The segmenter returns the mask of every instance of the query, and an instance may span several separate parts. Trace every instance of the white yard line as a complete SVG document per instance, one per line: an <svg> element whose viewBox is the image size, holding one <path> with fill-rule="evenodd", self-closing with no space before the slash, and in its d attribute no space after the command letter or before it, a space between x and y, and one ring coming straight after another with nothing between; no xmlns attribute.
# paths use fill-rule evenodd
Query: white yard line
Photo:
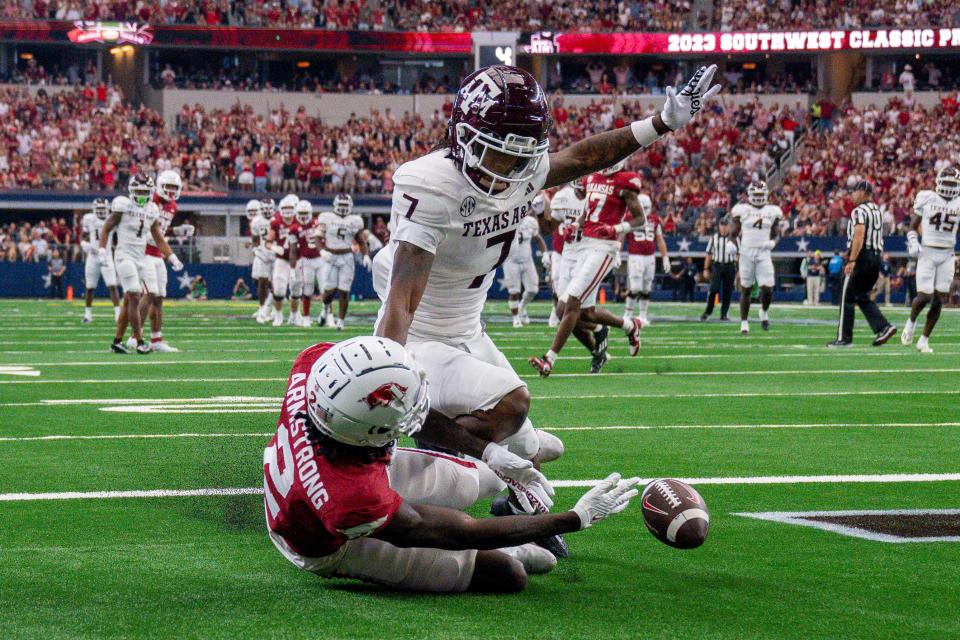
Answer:
<svg viewBox="0 0 960 640"><path fill-rule="evenodd" d="M693 485L755 485L845 483L900 483L960 481L960 473L926 474L902 474L840 475L724 477L687 478L681 480ZM0 494L0 502L61 500L184 497L259 495L264 491L261 487L238 488L168 489L140 490L75 492L17 493ZM601 480L560 480L551 482L555 488L582 488L596 486ZM641 483L649 483L654 478L642 479Z"/></svg>
<svg viewBox="0 0 960 640"><path fill-rule="evenodd" d="M938 515L953 515L960 514L960 509L904 509L900 510L822 511L796 512L739 512L732 515L755 519L813 528L846 536L881 542L901 544L910 543L960 542L960 536L921 536L913 537L885 534L854 526L831 522L820 521L811 519L817 517L873 516Z"/></svg>
<svg viewBox="0 0 960 640"><path fill-rule="evenodd" d="M172 434L115 434L93 435L56 435L21 437L0 437L0 442L45 442L78 440L82 441L91 440L123 440L148 439L208 438L242 438L253 437L266 438L271 437L274 433L174 433Z"/></svg>
<svg viewBox="0 0 960 640"><path fill-rule="evenodd" d="M665 425L623 425L601 426L559 427L544 426L543 429L549 432L574 431L620 431L643 430L696 429L797 429L862 427L879 428L951 427L960 427L960 422L935 422L931 423L911 422L889 423L845 422L836 422L832 423L775 423L753 424L687 424Z"/></svg>

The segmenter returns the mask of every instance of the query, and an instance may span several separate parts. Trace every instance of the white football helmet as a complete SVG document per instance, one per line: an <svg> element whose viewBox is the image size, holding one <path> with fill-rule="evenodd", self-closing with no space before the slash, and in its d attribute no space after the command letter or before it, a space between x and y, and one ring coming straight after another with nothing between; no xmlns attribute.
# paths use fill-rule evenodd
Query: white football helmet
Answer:
<svg viewBox="0 0 960 640"><path fill-rule="evenodd" d="M638 200L642 208L645 215L651 213L653 205L652 201L649 195L645 194L638 194Z"/></svg>
<svg viewBox="0 0 960 640"><path fill-rule="evenodd" d="M768 196L769 194L767 185L763 180L751 182L747 188L748 203L757 207L765 206L768 202Z"/></svg>
<svg viewBox="0 0 960 640"><path fill-rule="evenodd" d="M960 170L952 167L946 167L939 172L936 179L936 193L945 199L951 200L960 196Z"/></svg>
<svg viewBox="0 0 960 640"><path fill-rule="evenodd" d="M261 200L261 215L268 219L272 218L276 212L276 206L275 202L272 198L269 198Z"/></svg>
<svg viewBox="0 0 960 640"><path fill-rule="evenodd" d="M607 176L612 175L623 170L624 170L626 160L624 159L605 169L600 172Z"/></svg>
<svg viewBox="0 0 960 640"><path fill-rule="evenodd" d="M294 221L296 214L296 207L299 199L296 195L290 194L283 197L280 202L279 205L280 214L283 221L288 224Z"/></svg>
<svg viewBox="0 0 960 640"><path fill-rule="evenodd" d="M360 336L334 345L315 362L306 381L307 414L320 432L336 441L347 445L363 447L384 447L402 435L411 436L420 430L429 410L426 374L408 354L403 346L389 339L373 336Z"/></svg>
<svg viewBox="0 0 960 640"><path fill-rule="evenodd" d="M163 170L156 179L157 194L165 201L174 201L178 200L181 194L182 186L182 181L180 176L175 170Z"/></svg>
<svg viewBox="0 0 960 640"><path fill-rule="evenodd" d="M246 204L245 211L248 222L251 222L261 215L262 211L262 204L260 200L252 199Z"/></svg>
<svg viewBox="0 0 960 640"><path fill-rule="evenodd" d="M309 225L313 219L313 212L311 203L306 200L299 200L295 208L296 216L296 220L302 225Z"/></svg>
<svg viewBox="0 0 960 640"><path fill-rule="evenodd" d="M106 220L110 213L110 203L104 198L98 198L93 201L93 211L97 218L101 220Z"/></svg>
<svg viewBox="0 0 960 640"><path fill-rule="evenodd" d="M341 193L336 196L333 201L333 209L336 214L342 217L348 216L352 213L353 203L351 195Z"/></svg>

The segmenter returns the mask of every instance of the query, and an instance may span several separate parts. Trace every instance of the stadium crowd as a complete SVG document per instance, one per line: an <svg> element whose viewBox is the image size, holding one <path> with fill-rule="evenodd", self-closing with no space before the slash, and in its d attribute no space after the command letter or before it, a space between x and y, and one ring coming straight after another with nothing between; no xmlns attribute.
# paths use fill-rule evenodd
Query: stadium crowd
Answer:
<svg viewBox="0 0 960 640"><path fill-rule="evenodd" d="M117 88L101 85L48 94L41 90L32 98L25 88L0 89L0 188L38 188L111 191L124 184L132 171L179 168L189 189L224 189L253 192L290 191L307 194L390 193L394 169L408 159L424 153L443 138L451 101L425 119L413 113L394 114L388 109L350 117L342 126L328 125L302 108L292 113L279 107L264 116L239 102L227 111L185 105L170 128L156 111L124 105ZM745 184L763 176L802 132L807 137L780 193L774 196L791 218L785 233L818 235L842 233L845 218L852 205L842 188L862 177L877 183L876 198L886 208L891 232L902 230L916 190L930 185L935 171L960 155L960 127L957 98L949 93L932 111L894 99L883 106L860 109L819 100L810 108L799 103L763 105L758 99L735 108L718 106L683 134L632 156L630 166L643 173L668 233L706 233L740 196ZM555 126L553 148L647 115L639 100L599 99L581 107L570 105L558 91L551 96ZM938 158L927 155L925 149L940 149Z"/></svg>
<svg viewBox="0 0 960 640"><path fill-rule="evenodd" d="M644 31L682 31L690 15L690 0L642 2L638 0L569 0L551 3L532 0L336 0L178 0L2 0L2 17L21 19L25 16L50 20L134 20L158 25L189 24L349 30L443 31L502 30L573 30L596 31L623 30Z"/></svg>
<svg viewBox="0 0 960 640"><path fill-rule="evenodd" d="M849 29L879 27L960 27L960 5L954 0L854 0L842 3L817 0L718 0L714 5L715 26L722 31L760 31L795 29Z"/></svg>

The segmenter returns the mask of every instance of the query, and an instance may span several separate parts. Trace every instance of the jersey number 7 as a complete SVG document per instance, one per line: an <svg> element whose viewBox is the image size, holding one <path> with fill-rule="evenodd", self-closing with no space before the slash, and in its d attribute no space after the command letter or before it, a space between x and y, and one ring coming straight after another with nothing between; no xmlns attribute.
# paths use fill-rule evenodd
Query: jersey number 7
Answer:
<svg viewBox="0 0 960 640"><path fill-rule="evenodd" d="M503 264L509 255L513 240L516 233L516 229L514 229L489 238L486 243L487 249L500 244L501 246L500 254L497 261L489 271L494 271ZM487 274L485 273L475 277L468 288L479 288L482 284Z"/></svg>

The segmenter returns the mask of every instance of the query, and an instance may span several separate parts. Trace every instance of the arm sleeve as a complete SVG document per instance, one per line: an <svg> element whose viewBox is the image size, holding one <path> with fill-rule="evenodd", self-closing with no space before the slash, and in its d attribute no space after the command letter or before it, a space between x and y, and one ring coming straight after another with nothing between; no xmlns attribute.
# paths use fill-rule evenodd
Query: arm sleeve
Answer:
<svg viewBox="0 0 960 640"><path fill-rule="evenodd" d="M415 184L411 176L398 174L395 178L395 186L393 192L391 215L396 225L390 239L407 242L434 254L446 237L450 218L445 195L419 184Z"/></svg>

